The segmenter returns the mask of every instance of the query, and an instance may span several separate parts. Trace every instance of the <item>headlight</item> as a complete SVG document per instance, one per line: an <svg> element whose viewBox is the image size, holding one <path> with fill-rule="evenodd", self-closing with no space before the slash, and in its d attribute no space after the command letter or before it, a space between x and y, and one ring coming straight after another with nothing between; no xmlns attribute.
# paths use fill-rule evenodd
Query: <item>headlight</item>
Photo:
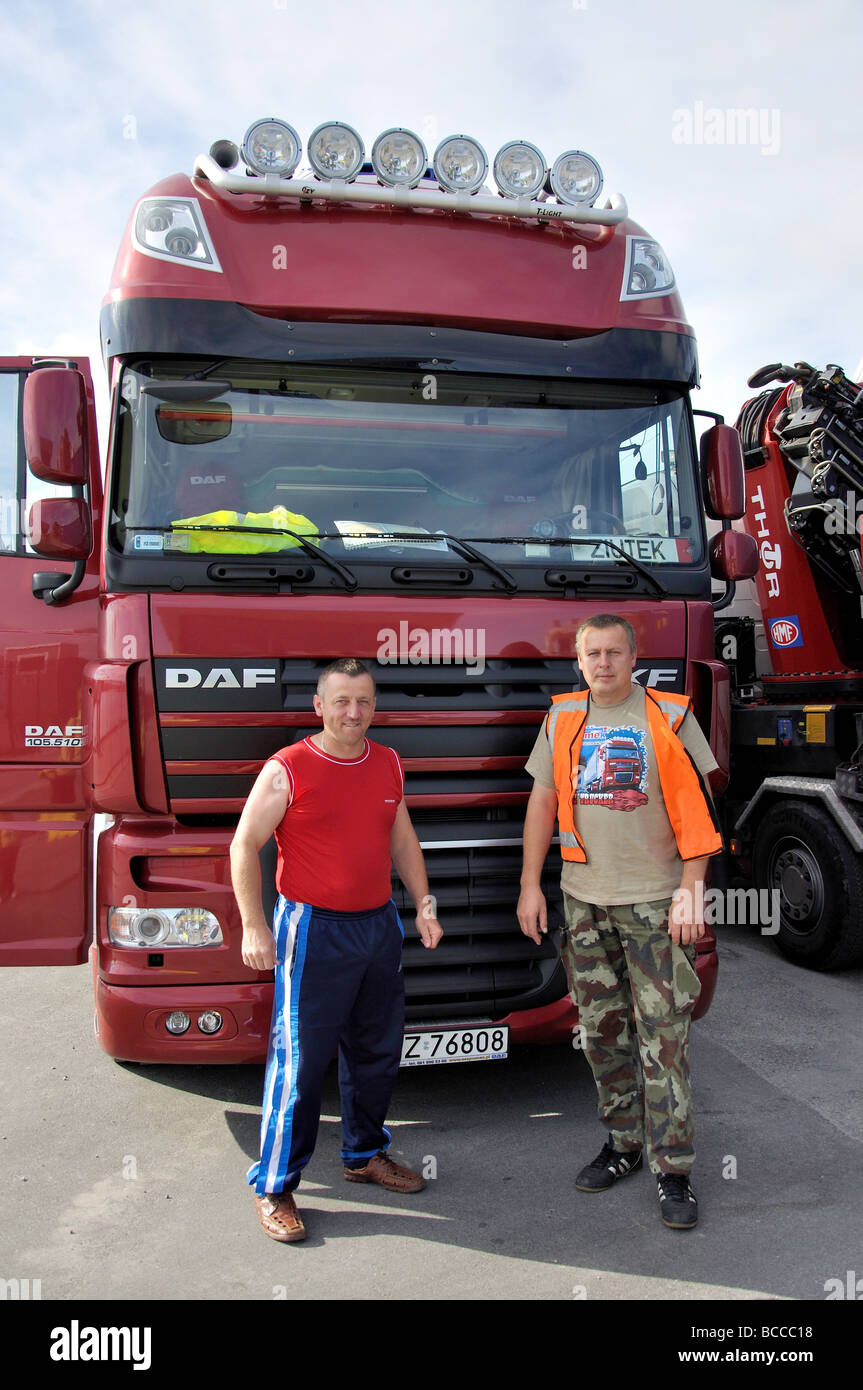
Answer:
<svg viewBox="0 0 863 1390"><path fill-rule="evenodd" d="M416 186L425 172L427 165L427 152L421 139L409 130L394 128L384 132L375 140L371 153L372 166L380 182L385 185L412 188Z"/></svg>
<svg viewBox="0 0 863 1390"><path fill-rule="evenodd" d="M248 166L262 175L273 173L289 179L300 161L301 144L298 134L289 124L275 119L263 119L253 124L246 133L242 147L243 158Z"/></svg>
<svg viewBox="0 0 863 1390"><path fill-rule="evenodd" d="M314 171L321 179L329 179L352 180L362 165L364 158L364 148L361 136L351 127L341 123L326 123L317 127L310 137L308 145L308 157Z"/></svg>
<svg viewBox="0 0 863 1390"><path fill-rule="evenodd" d="M197 946L216 946L222 944L223 938L218 920L211 912L199 907L160 908L155 909L111 907L108 916L108 938L115 944L146 949Z"/></svg>
<svg viewBox="0 0 863 1390"><path fill-rule="evenodd" d="M658 243L648 239L631 236L627 238L627 255L620 300L637 299L667 294L675 285L675 276L668 260Z"/></svg>
<svg viewBox="0 0 863 1390"><path fill-rule="evenodd" d="M434 175L442 188L453 193L474 193L483 185L488 169L488 162L484 151L478 143L469 137L457 135L448 137L439 144L433 158Z"/></svg>
<svg viewBox="0 0 863 1390"><path fill-rule="evenodd" d="M597 162L589 155L581 151L574 150L564 152L555 162L552 168L550 178L552 191L561 202L571 205L592 204L599 195L603 182L602 172Z"/></svg>
<svg viewBox="0 0 863 1390"><path fill-rule="evenodd" d="M501 147L495 159L493 169L495 180L501 193L508 198L532 198L543 188L547 175L547 165L544 157L534 145L525 141L512 141Z"/></svg>
<svg viewBox="0 0 863 1390"><path fill-rule="evenodd" d="M221 272L221 267L208 234L201 210L196 198L144 198L138 206L132 235L133 243L139 251L156 258L199 267L203 269Z"/></svg>

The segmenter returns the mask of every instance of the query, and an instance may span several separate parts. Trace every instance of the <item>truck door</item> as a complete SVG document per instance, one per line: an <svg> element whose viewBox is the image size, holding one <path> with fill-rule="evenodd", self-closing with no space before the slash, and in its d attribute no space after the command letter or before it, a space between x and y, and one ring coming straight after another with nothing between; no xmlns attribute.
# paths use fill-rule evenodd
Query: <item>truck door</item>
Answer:
<svg viewBox="0 0 863 1390"><path fill-rule="evenodd" d="M90 750L83 667L97 655L98 521L101 510L101 487L92 384L88 362L46 364L31 358L0 358L0 651L0 965L73 964L85 961L90 933L90 812L88 804ZM27 377L48 370L75 373L73 385L80 401L72 422L43 405L40 418L29 413L47 451L69 455L78 432L78 453L86 459L86 482L75 488L47 483L30 472L25 449L24 400ZM50 560L35 552L40 530L28 530L31 504L53 496L69 498L75 492L83 499L70 507L89 516L93 541L87 560L61 560L64 528L71 552L74 542L60 510L41 513L42 548L54 546ZM51 602L55 589L73 575L81 581L67 596ZM43 576L36 585L49 599L33 595L36 574Z"/></svg>

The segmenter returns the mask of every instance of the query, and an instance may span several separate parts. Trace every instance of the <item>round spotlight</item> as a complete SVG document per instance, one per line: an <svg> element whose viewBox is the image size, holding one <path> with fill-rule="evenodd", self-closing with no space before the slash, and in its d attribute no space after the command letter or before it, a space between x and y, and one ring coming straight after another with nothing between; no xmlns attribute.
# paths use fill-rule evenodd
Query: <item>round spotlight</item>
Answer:
<svg viewBox="0 0 863 1390"><path fill-rule="evenodd" d="M308 141L308 157L314 171L319 178L329 180L335 179L351 181L364 162L364 148L361 136L351 127L342 123L324 123L314 130Z"/></svg>
<svg viewBox="0 0 863 1390"><path fill-rule="evenodd" d="M435 177L442 188L453 193L474 193L483 185L488 169L488 160L480 144L469 137L457 135L448 137L439 144L432 159Z"/></svg>
<svg viewBox="0 0 863 1390"><path fill-rule="evenodd" d="M168 1031L175 1035L180 1035L184 1033L189 1029L191 1020L188 1014L181 1010L177 1010L168 1015L165 1021L165 1025Z"/></svg>
<svg viewBox="0 0 863 1390"><path fill-rule="evenodd" d="M551 188L558 200L569 205L592 204L599 195L603 182L603 176L599 164L589 155L579 150L573 150L562 153L553 165L550 176Z"/></svg>
<svg viewBox="0 0 863 1390"><path fill-rule="evenodd" d="M301 145L297 132L288 124L276 119L263 119L253 124L247 131L243 141L242 153L245 163L256 172L264 175L273 173L289 179L300 161Z"/></svg>
<svg viewBox="0 0 863 1390"><path fill-rule="evenodd" d="M214 1034L220 1030L223 1022L222 1016L217 1010L208 1010L199 1016L197 1022L198 1029L202 1032L210 1035Z"/></svg>
<svg viewBox="0 0 863 1390"><path fill-rule="evenodd" d="M507 142L497 153L493 167L494 177L501 193L507 198L531 198L537 195L545 185L548 169L545 158L536 146L526 141Z"/></svg>
<svg viewBox="0 0 863 1390"><path fill-rule="evenodd" d="M371 150L371 163L380 182L386 186L413 188L419 183L427 167L427 152L422 140L412 132L399 128L387 130L377 137Z"/></svg>

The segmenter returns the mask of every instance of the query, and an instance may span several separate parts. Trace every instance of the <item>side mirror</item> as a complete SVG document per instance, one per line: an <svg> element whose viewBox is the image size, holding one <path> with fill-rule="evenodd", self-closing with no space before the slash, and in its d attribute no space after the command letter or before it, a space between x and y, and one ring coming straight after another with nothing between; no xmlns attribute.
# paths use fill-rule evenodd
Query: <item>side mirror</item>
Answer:
<svg viewBox="0 0 863 1390"><path fill-rule="evenodd" d="M45 367L29 372L24 385L23 418L26 453L31 472L42 481L63 485L85 485L88 481L89 464L87 442L87 404L85 383L81 373L71 368Z"/></svg>
<svg viewBox="0 0 863 1390"><path fill-rule="evenodd" d="M700 451L703 499L707 515L714 520L735 520L743 517L746 510L745 481L742 447L739 434L733 427L723 424L716 424L705 432L701 439Z"/></svg>
<svg viewBox="0 0 863 1390"><path fill-rule="evenodd" d="M753 578L757 572L759 564L759 556L757 543L754 537L739 531L729 529L718 532L709 543L710 569L712 577L723 580L727 583Z"/></svg>
<svg viewBox="0 0 863 1390"><path fill-rule="evenodd" d="M86 560L92 548L92 532L89 506L82 497L65 498L45 498L32 503L29 514L28 527L30 545L39 555L56 559L73 561Z"/></svg>

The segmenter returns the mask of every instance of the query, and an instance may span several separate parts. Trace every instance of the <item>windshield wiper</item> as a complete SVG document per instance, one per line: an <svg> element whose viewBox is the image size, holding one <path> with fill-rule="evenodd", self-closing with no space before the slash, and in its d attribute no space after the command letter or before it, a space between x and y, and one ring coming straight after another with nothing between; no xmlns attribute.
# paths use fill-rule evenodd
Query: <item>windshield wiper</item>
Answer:
<svg viewBox="0 0 863 1390"><path fill-rule="evenodd" d="M551 537L523 536L484 538L470 538L482 544L511 544L552 545L569 546L600 542L618 554L634 568L652 585L659 596L665 596L668 592L655 575L614 541L604 536L592 536L579 533L577 537L573 534L568 537Z"/></svg>
<svg viewBox="0 0 863 1390"><path fill-rule="evenodd" d="M341 578L348 590L353 591L358 588L358 580L354 574L301 534L287 528L249 526L234 524L184 524L176 529L180 531L206 531L232 533L248 535L284 535L293 538L304 552L313 558L320 559ZM308 533L321 539L326 538L328 533ZM159 528L163 534L169 531L173 534L173 528ZM260 552L271 558L274 552Z"/></svg>
<svg viewBox="0 0 863 1390"><path fill-rule="evenodd" d="M516 592L518 584L509 572L478 550L473 545L470 540L466 540L441 531L437 531L432 534L444 539L459 553L482 564L501 580L508 592Z"/></svg>
<svg viewBox="0 0 863 1390"><path fill-rule="evenodd" d="M436 531L423 534L387 530L380 533L358 532L318 533L321 539L360 539L367 542L372 541L383 544L388 541L408 541L420 546L439 540L446 540L457 553L482 565L501 581L509 593L517 592L518 584L511 574L475 548L470 542L442 531Z"/></svg>

